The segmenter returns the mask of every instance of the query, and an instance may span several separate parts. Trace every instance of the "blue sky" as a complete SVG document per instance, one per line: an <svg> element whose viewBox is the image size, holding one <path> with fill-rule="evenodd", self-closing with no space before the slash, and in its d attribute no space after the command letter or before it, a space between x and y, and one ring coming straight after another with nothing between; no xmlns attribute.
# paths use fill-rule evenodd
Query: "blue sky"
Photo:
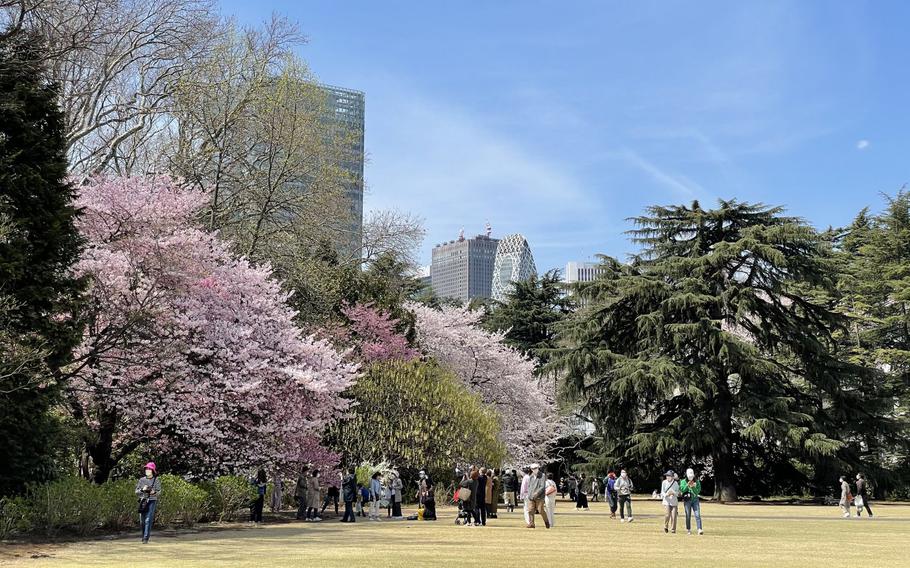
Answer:
<svg viewBox="0 0 910 568"><path fill-rule="evenodd" d="M460 227L475 235L489 221L496 237L519 231L527 236L540 269L555 268L602 253L623 257L633 249L623 232L630 227L625 219L651 204L686 203L698 198L704 205L722 197L784 205L818 227L847 224L862 206L882 207L881 192L894 193L910 178L910 42L906 37L910 1L796 1L432 2L224 0L221 9L244 23L260 22L276 11L296 20L310 41L299 51L320 81L366 92L366 209L398 208L423 216L429 234L421 256L427 263L432 244L456 237Z"/></svg>

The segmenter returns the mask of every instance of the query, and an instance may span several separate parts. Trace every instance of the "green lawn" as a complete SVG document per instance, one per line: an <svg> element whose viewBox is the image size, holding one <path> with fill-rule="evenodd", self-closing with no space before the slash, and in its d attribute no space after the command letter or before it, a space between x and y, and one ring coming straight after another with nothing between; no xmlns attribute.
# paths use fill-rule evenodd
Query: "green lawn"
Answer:
<svg viewBox="0 0 910 568"><path fill-rule="evenodd" d="M767 505L702 505L706 534L686 536L683 515L679 519L680 534L663 534L660 503L642 500L634 502L636 521L630 525L611 520L605 503L593 503L590 512L577 512L566 502L558 503L556 529L524 529L520 513L504 514L484 528L455 527L453 509L441 509L438 522L383 521L379 523L364 521L349 526L333 520L320 523L276 523L257 528L234 528L177 533L159 532L148 545L140 545L138 537L35 546L11 545L0 548L0 564L31 567L92 566L161 568L208 566L278 567L283 566L331 567L388 566L554 566L579 567L613 565L629 568L649 566L762 567L910 566L910 506L875 503L876 519L841 519L838 507Z"/></svg>

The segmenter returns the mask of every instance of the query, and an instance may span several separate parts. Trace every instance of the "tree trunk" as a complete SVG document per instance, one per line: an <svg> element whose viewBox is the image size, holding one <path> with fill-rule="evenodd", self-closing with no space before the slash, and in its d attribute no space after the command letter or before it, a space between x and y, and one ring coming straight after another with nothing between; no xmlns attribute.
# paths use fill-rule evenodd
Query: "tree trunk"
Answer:
<svg viewBox="0 0 910 568"><path fill-rule="evenodd" d="M722 437L712 455L712 459L714 467L715 485L714 498L721 502L733 502L737 500L737 493L735 485L734 458L732 447L733 438L732 431L732 398L727 389L721 389L717 404L717 425Z"/></svg>
<svg viewBox="0 0 910 568"><path fill-rule="evenodd" d="M92 481L98 485L107 481L116 463L113 457L113 439L116 427L117 416L115 411L107 410L102 412L99 418L99 426L97 434L93 440L86 440L86 449L93 463Z"/></svg>

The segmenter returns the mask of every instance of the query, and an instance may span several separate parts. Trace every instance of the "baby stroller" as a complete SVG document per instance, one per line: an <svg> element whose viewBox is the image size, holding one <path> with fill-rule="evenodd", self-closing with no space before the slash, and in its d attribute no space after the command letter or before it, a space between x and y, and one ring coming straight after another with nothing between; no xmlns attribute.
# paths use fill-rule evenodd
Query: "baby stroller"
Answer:
<svg viewBox="0 0 910 568"><path fill-rule="evenodd" d="M453 497L453 503L458 505L458 514L456 515L455 522L456 525L465 525L473 521L473 516L470 512L465 510L463 506L463 501L459 497L459 489L456 485Z"/></svg>

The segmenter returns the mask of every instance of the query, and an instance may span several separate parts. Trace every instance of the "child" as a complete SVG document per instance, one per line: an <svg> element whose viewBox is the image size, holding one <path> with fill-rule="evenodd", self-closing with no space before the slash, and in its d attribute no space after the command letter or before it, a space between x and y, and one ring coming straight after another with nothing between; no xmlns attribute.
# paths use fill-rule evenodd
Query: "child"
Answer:
<svg viewBox="0 0 910 568"><path fill-rule="evenodd" d="M365 516L363 505L369 500L368 492L361 483L357 483L357 493L355 503L355 515L363 517ZM368 495L364 496L365 491Z"/></svg>

